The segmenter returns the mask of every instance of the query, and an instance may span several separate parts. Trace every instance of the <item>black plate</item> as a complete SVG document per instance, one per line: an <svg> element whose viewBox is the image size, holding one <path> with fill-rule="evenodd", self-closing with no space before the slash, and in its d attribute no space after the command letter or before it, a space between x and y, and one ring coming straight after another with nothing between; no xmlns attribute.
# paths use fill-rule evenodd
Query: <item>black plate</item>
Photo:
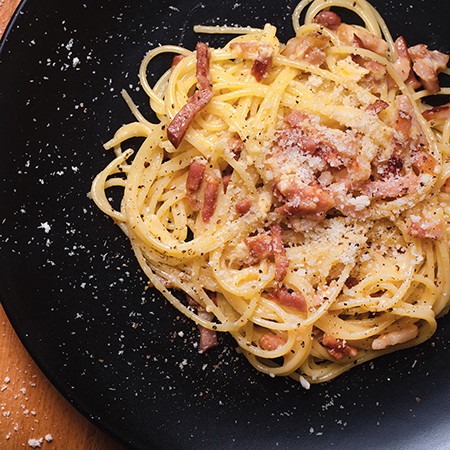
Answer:
<svg viewBox="0 0 450 450"><path fill-rule="evenodd" d="M159 44L174 43L193 48L199 37L192 32L193 24L234 24L260 26L269 21L278 27L282 41L292 36L290 15L297 2L288 0L273 1L109 0L62 1L30 0L22 4L2 42L0 60L0 128L1 144L0 183L0 290L2 302L15 329L41 369L76 408L124 445L136 449L326 449L393 448L399 449L448 448L447 439L450 433L450 359L447 348L450 341L450 317L439 320L439 330L432 340L417 348L385 357L355 369L332 382L306 390L288 379L272 379L256 372L235 350L235 344L228 336L221 336L221 346L207 355L199 355L192 344L198 339L194 327L158 296L145 289L145 282L126 240L117 227L99 212L87 196L92 178L111 158L101 146L122 123L133 120L119 93L125 86L146 115L150 112L143 92L136 90L138 66L147 49ZM449 1L410 0L406 2L374 1L395 35L403 34L410 45L422 42L442 51L450 51ZM218 46L220 40L209 37L209 41Z"/></svg>

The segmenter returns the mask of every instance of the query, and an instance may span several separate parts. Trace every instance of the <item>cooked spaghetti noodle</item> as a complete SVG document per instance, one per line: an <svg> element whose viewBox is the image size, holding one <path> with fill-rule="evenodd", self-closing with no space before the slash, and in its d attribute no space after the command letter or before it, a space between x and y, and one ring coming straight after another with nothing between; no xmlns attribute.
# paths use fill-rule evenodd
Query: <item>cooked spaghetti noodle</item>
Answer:
<svg viewBox="0 0 450 450"><path fill-rule="evenodd" d="M394 350L417 345L431 337L436 329L436 318L448 310L450 287L449 244L450 206L450 105L432 108L422 101L429 94L449 94L449 89L439 87L437 73L449 74L448 57L423 45L408 48L403 38L394 41L379 14L364 0L303 0L292 15L296 36L285 45L279 44L274 26L267 25L262 29L197 27L196 32L239 33L224 48L212 49L199 43L196 53L176 46L161 46L147 53L140 68L140 81L160 122L149 123L124 91L124 97L137 120L120 128L104 148L115 150L116 158L94 179L91 193L96 205L122 227L150 284L160 291L169 302L199 325L203 341L201 350L216 345L215 332L230 332L254 368L271 375L288 375L307 385L332 379L352 367ZM148 65L158 54L176 53L172 66L152 88L146 77ZM343 23L329 7L348 8L360 17L365 27ZM124 188L119 211L110 204L105 191L115 187ZM145 138L136 155L124 146L131 137ZM303 25L299 23L300 14L308 7Z"/></svg>

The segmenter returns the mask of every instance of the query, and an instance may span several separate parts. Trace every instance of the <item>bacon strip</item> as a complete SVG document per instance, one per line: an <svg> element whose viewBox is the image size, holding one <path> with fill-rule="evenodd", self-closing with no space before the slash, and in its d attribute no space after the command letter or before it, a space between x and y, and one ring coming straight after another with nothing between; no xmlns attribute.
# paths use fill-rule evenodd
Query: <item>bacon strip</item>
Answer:
<svg viewBox="0 0 450 450"><path fill-rule="evenodd" d="M244 241L248 248L251 256L253 258L249 265L255 264L264 259L268 257L272 254L272 239L269 235L265 234L260 234L250 238L246 238Z"/></svg>
<svg viewBox="0 0 450 450"><path fill-rule="evenodd" d="M370 113L374 115L377 115L382 111L388 108L389 106L387 103L382 100L379 99L375 101L375 102L368 105L365 110Z"/></svg>
<svg viewBox="0 0 450 450"><path fill-rule="evenodd" d="M210 55L208 46L204 43L201 42L196 45L196 55L197 59L196 70L196 75L199 87L203 90L213 90L211 85L212 81L211 76L209 70L209 63Z"/></svg>
<svg viewBox="0 0 450 450"><path fill-rule="evenodd" d="M216 347L218 344L217 333L213 330L206 328L201 325L197 325L200 333L199 350L200 354L205 352L211 348ZM203 312L205 313L198 312L200 316L208 320L212 320L214 316L212 313Z"/></svg>
<svg viewBox="0 0 450 450"><path fill-rule="evenodd" d="M419 182L418 177L413 174L409 174L402 177L392 178L382 181L367 182L362 189L363 193L372 199L383 198L397 198L406 195L411 192L415 192L417 190Z"/></svg>
<svg viewBox="0 0 450 450"><path fill-rule="evenodd" d="M180 61L186 57L185 55L177 55L175 56L174 57L172 61L171 68L172 72L173 70L176 66L177 66Z"/></svg>
<svg viewBox="0 0 450 450"><path fill-rule="evenodd" d="M222 181L224 193L228 192L227 191L228 186L232 176L232 173L226 173L222 175Z"/></svg>
<svg viewBox="0 0 450 450"><path fill-rule="evenodd" d="M292 38L287 43L281 54L291 59L295 59L300 61L304 61L316 66L320 66L326 59L326 55L324 49L329 46L329 41L327 37L316 32L313 32Z"/></svg>
<svg viewBox="0 0 450 450"><path fill-rule="evenodd" d="M348 345L346 341L334 337L326 333L322 337L322 343L327 349L328 353L336 359L341 360L344 356L348 356L355 357L358 353L358 348Z"/></svg>
<svg viewBox="0 0 450 450"><path fill-rule="evenodd" d="M216 206L217 200L218 190L220 181L220 177L214 171L206 173L206 185L204 193L204 201L202 211L202 216L203 222L208 223L213 215Z"/></svg>
<svg viewBox="0 0 450 450"><path fill-rule="evenodd" d="M275 224L270 227L270 236L267 234L261 234L244 240L250 252L251 258L243 262L244 265L253 265L273 255L276 269L275 276L276 281L282 281L285 277L289 264L287 259L282 237L282 230L280 224ZM248 206L251 207L251 198Z"/></svg>
<svg viewBox="0 0 450 450"><path fill-rule="evenodd" d="M244 148L244 143L240 137L233 137L229 139L228 139L227 143L229 150L233 153L235 154L234 159L238 160L242 151Z"/></svg>
<svg viewBox="0 0 450 450"><path fill-rule="evenodd" d="M276 213L283 216L295 216L324 213L334 206L335 203L333 197L318 185L316 186L310 186L300 182L297 180L293 180L289 185L283 186L279 183L275 187L287 201L286 203L275 209Z"/></svg>
<svg viewBox="0 0 450 450"><path fill-rule="evenodd" d="M439 164L437 160L430 154L422 150L418 150L412 153L412 162L413 166L420 170L423 173L428 173L432 174L435 172L436 168Z"/></svg>
<svg viewBox="0 0 450 450"><path fill-rule="evenodd" d="M401 36L394 42L398 55L398 57L394 64L394 67L397 72L402 80L413 89L417 89L422 85L416 78L412 69L412 62L408 52L408 48L405 39Z"/></svg>
<svg viewBox="0 0 450 450"><path fill-rule="evenodd" d="M203 325L197 325L200 333L199 352L203 353L212 348L218 345L217 335L215 331L202 326ZM188 295L186 295L189 305L197 310L199 317L209 321L213 321L214 315L211 313L206 311L204 307L203 307L191 297ZM212 292L209 295L216 304L215 297L216 293Z"/></svg>
<svg viewBox="0 0 450 450"><path fill-rule="evenodd" d="M282 229L280 224L275 224L270 227L272 253L273 253L275 261L276 272L275 277L276 281L281 281L285 278L289 264L286 256L286 252L284 247L282 233Z"/></svg>
<svg viewBox="0 0 450 450"><path fill-rule="evenodd" d="M443 224L442 220L437 220L431 221L419 220L421 221L413 222L411 225L408 232L410 236L419 238L424 239L439 240L442 236L443 228Z"/></svg>
<svg viewBox="0 0 450 450"><path fill-rule="evenodd" d="M268 297L281 305L286 306L299 311L303 312L307 312L307 307L306 300L300 292L289 289L285 287L281 287L274 290Z"/></svg>
<svg viewBox="0 0 450 450"><path fill-rule="evenodd" d="M237 202L235 207L236 211L239 215L244 215L248 212L249 212L252 206L253 202L253 201L251 197L244 197Z"/></svg>
<svg viewBox="0 0 450 450"><path fill-rule="evenodd" d="M341 20L339 16L335 13L331 11L327 10L322 10L316 16L312 22L317 23L324 26L333 31L335 31L340 24L341 24Z"/></svg>
<svg viewBox="0 0 450 450"><path fill-rule="evenodd" d="M262 336L259 340L259 346L264 350L274 351L286 344L287 340L280 336L276 335L272 333L267 333Z"/></svg>
<svg viewBox="0 0 450 450"><path fill-rule="evenodd" d="M418 327L414 324L406 328L402 329L382 335L374 340L372 343L372 349L377 350L381 350L393 345L403 343L415 338L418 334Z"/></svg>
<svg viewBox="0 0 450 450"><path fill-rule="evenodd" d="M213 94L211 86L211 80L209 72L209 50L206 44L202 43L198 43L196 47L197 53L197 61L196 72L197 80L201 90L195 92L185 105L181 109L174 118L167 129L167 137L174 147L178 148L186 132L197 113L203 109L208 104L212 98Z"/></svg>
<svg viewBox="0 0 450 450"><path fill-rule="evenodd" d="M365 30L353 26L342 22L337 29L336 33L340 41L346 45L364 48L383 56L389 48L387 42Z"/></svg>
<svg viewBox="0 0 450 450"><path fill-rule="evenodd" d="M405 142L409 141L412 122L412 117L407 113L402 110L396 112L394 124L394 127L397 132L396 138L401 140L401 142Z"/></svg>
<svg viewBox="0 0 450 450"><path fill-rule="evenodd" d="M286 116L285 115L284 121L293 127L298 127L302 126L304 121L309 120L309 116L306 114L298 110L293 110L293 111Z"/></svg>
<svg viewBox="0 0 450 450"><path fill-rule="evenodd" d="M210 101L213 95L212 91L208 90L202 90L200 91L196 91L193 96L189 98L188 102L184 105L171 122L167 129L167 136L169 140L175 148L178 148L186 132L197 113L203 109Z"/></svg>
<svg viewBox="0 0 450 450"><path fill-rule="evenodd" d="M250 59L254 61L251 71L251 73L255 78L257 82L261 82L265 75L270 69L272 65L272 60L274 49L272 45L266 42L261 42L256 40L254 41L249 41L230 44L230 49L233 57L238 58Z"/></svg>
<svg viewBox="0 0 450 450"><path fill-rule="evenodd" d="M257 82L261 82L263 79L265 75L270 69L272 65L272 57L267 55L262 55L264 56L258 56L253 65L251 71L251 73L255 78Z"/></svg>
<svg viewBox="0 0 450 450"><path fill-rule="evenodd" d="M198 211L200 208L200 201L197 195L196 195L199 188L203 179L206 162L205 160L195 159L190 165L188 176L186 182L186 199L189 204L194 211Z"/></svg>
<svg viewBox="0 0 450 450"><path fill-rule="evenodd" d="M449 119L450 117L450 102L447 104L431 108L432 109L427 110L422 113L423 117L428 121L440 119Z"/></svg>
<svg viewBox="0 0 450 450"><path fill-rule="evenodd" d="M449 56L437 51L432 51L428 50L427 46L423 44L419 44L408 49L409 55L413 62L413 70L421 80L425 88L432 94L439 92L440 88L439 86L438 75L441 71L445 69L449 60Z"/></svg>

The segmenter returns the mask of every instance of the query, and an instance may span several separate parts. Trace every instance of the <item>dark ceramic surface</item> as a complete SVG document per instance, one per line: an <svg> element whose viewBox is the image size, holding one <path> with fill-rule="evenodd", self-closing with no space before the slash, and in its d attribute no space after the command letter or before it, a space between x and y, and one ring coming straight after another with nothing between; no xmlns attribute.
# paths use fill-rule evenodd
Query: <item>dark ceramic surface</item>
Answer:
<svg viewBox="0 0 450 450"><path fill-rule="evenodd" d="M286 379L272 379L255 372L234 350L235 344L226 336L221 337L221 346L207 355L199 355L192 345L197 338L194 328L161 298L144 289L145 282L127 242L118 229L96 209L86 195L94 176L111 158L101 147L121 124L133 119L119 94L126 87L143 112L150 113L143 92L136 91L139 62L148 49L159 44L174 43L193 48L199 37L192 32L192 25L221 23L260 26L269 21L279 27L282 41L292 36L290 16L296 1L205 1L177 0L70 1L28 0L19 9L1 44L0 63L0 288L1 300L17 332L39 366L61 392L87 417L130 449L333 449L445 449L450 431L450 358L447 350L450 340L450 317L439 320L439 331L428 343L357 368L329 383L306 390ZM450 51L449 2L410 0L403 2L374 1L396 37L402 33L411 45L422 42L443 51ZM210 43L218 45L219 41L208 36Z"/></svg>

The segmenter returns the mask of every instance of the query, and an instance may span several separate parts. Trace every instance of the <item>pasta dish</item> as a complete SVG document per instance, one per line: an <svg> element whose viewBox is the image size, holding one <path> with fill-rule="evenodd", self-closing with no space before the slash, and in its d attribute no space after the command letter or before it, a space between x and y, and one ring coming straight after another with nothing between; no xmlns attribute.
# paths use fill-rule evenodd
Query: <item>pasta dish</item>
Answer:
<svg viewBox="0 0 450 450"><path fill-rule="evenodd" d="M286 44L278 42L276 28L268 23L263 29L196 26L196 32L235 34L223 48L212 48L200 41L194 51L168 44L147 52L140 69L140 82L158 119L155 124L145 118L124 90L123 95L136 120L121 127L104 148L114 150L115 158L95 177L91 192L93 200L127 235L139 263L150 282L178 310L199 325L201 353L217 345L219 331L232 334L240 350L257 370L272 376L291 376L304 386L329 380L354 366L387 353L422 343L434 334L437 319L449 309L450 279L449 253L450 211L450 104L431 107L426 98L450 94L450 88L440 87L440 77L449 75L448 56L423 44L409 46L402 36L392 36L377 11L364 0L301 0L292 17L295 34ZM147 67L161 53L173 53L173 64L152 87L147 78ZM106 192L121 188L121 208L113 207ZM341 19L343 7L357 15L360 24L347 24ZM143 141L136 152L126 142L137 137Z"/></svg>

